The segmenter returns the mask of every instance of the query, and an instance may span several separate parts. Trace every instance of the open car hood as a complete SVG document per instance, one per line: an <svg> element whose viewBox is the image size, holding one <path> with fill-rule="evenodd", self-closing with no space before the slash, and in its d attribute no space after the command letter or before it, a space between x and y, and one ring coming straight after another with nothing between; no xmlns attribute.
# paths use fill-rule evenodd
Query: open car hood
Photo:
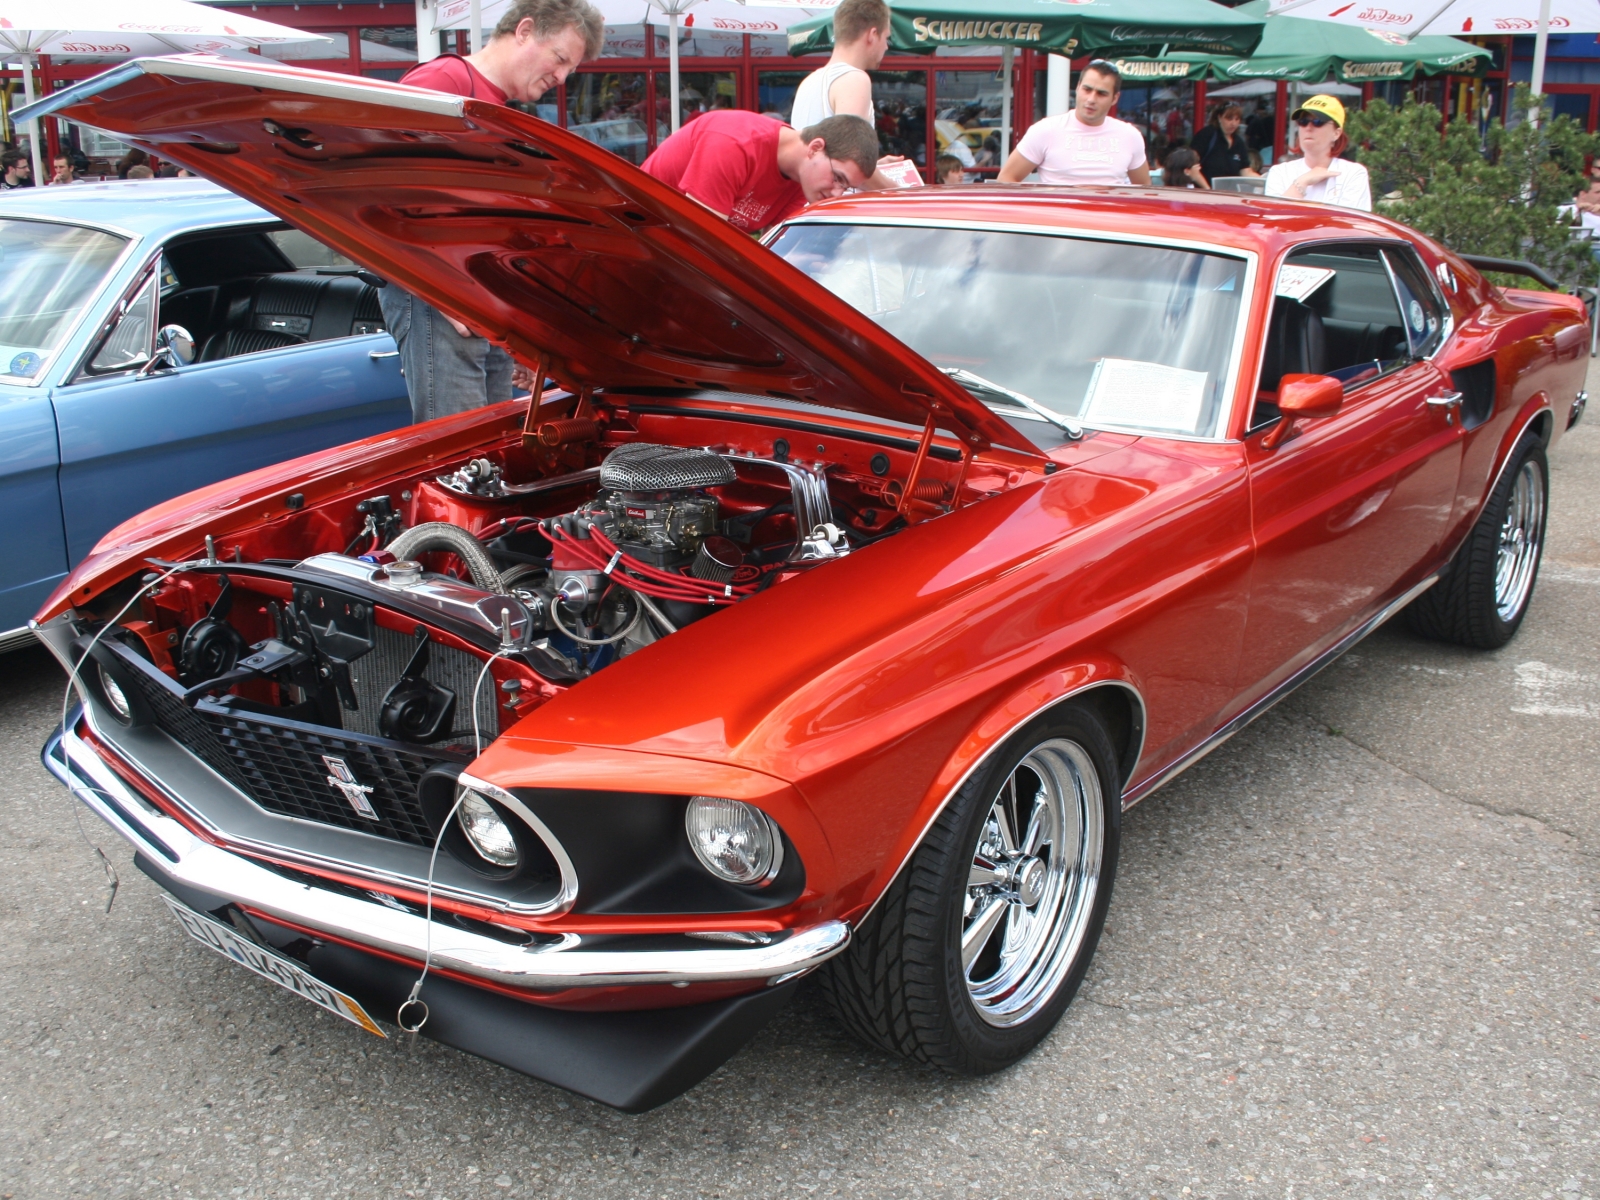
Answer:
<svg viewBox="0 0 1600 1200"><path fill-rule="evenodd" d="M708 388L784 396L920 426L930 418L975 449L992 444L1038 453L1025 436L864 315L719 218L611 153L559 127L507 107L387 82L203 55L137 59L31 106L30 115L58 113L188 167L269 210L506 347L529 366L544 358L549 375L570 388Z"/></svg>

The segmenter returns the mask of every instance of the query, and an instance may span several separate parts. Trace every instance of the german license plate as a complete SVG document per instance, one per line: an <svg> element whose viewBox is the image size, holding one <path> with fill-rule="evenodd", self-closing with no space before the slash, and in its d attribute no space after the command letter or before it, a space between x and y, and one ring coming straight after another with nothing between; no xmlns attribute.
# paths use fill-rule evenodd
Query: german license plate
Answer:
<svg viewBox="0 0 1600 1200"><path fill-rule="evenodd" d="M386 1037L383 1031L354 999L318 980L289 958L246 939L230 927L191 909L169 896L162 896L181 925L195 940L244 967L380 1037Z"/></svg>

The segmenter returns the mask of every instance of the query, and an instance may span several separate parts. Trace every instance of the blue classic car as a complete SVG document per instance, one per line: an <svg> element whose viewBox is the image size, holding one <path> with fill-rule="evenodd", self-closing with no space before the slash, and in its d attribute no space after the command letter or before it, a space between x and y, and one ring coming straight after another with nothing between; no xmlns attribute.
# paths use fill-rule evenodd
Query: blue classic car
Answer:
<svg viewBox="0 0 1600 1200"><path fill-rule="evenodd" d="M374 279L331 250L253 205L202 180L158 180L15 190L0 200L0 557L0 651L33 640L26 623L65 574L115 525L163 500L232 475L407 424L411 415L395 345L383 328Z"/></svg>

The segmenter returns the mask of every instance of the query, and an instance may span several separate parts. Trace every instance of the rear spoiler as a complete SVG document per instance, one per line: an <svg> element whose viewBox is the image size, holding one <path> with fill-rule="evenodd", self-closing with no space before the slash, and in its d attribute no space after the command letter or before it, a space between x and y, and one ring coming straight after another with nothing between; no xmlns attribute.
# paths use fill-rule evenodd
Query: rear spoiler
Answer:
<svg viewBox="0 0 1600 1200"><path fill-rule="evenodd" d="M1493 272L1523 276L1531 278L1552 291L1562 292L1566 290L1559 281L1542 268L1528 261L1467 254L1461 254L1457 256L1481 272Z"/></svg>

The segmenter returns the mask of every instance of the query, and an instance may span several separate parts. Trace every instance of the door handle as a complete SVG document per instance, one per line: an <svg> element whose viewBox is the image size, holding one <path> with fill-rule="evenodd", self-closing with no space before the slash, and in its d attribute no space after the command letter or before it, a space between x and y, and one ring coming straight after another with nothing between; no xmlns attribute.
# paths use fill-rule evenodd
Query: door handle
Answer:
<svg viewBox="0 0 1600 1200"><path fill-rule="evenodd" d="M1446 408L1453 408L1459 406L1463 400L1463 395L1459 390L1437 396L1426 398L1425 402L1428 406Z"/></svg>
<svg viewBox="0 0 1600 1200"><path fill-rule="evenodd" d="M399 350L393 351L369 351L369 359L375 361L399 356Z"/></svg>

